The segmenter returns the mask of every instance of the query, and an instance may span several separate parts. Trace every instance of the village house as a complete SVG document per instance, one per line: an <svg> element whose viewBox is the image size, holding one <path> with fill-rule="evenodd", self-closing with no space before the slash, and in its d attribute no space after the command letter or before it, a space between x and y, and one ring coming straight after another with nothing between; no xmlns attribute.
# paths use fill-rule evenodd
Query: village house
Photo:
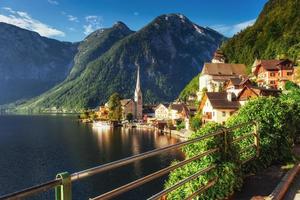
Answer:
<svg viewBox="0 0 300 200"><path fill-rule="evenodd" d="M239 96L238 95L242 90L245 86L250 86L252 84L250 80L248 78L240 77L238 78L231 78L227 81L225 82L224 89L225 90L228 92L232 92L235 96Z"/></svg>
<svg viewBox="0 0 300 200"><path fill-rule="evenodd" d="M217 49L215 53L214 54L213 58L211 62L214 63L225 63L225 57L223 53L220 49Z"/></svg>
<svg viewBox="0 0 300 200"><path fill-rule="evenodd" d="M239 101L235 100L232 92L206 92L200 104L199 109L202 113L202 123L204 124L208 122L212 122L223 123L236 111L239 109L240 105Z"/></svg>
<svg viewBox="0 0 300 200"><path fill-rule="evenodd" d="M158 120L168 120L169 118L169 111L168 106L169 108L169 104L162 104L162 103L158 105L155 109L155 118Z"/></svg>
<svg viewBox="0 0 300 200"><path fill-rule="evenodd" d="M247 77L246 68L247 67L243 64L234 64L224 63L225 59L220 56L221 52L220 52L216 54L212 60L212 63L205 63L202 70L201 74L199 78L199 83L198 100L201 100L203 90L204 91L205 90L209 92L219 92L223 89L225 82L231 79L232 78L236 78Z"/></svg>
<svg viewBox="0 0 300 200"><path fill-rule="evenodd" d="M256 60L253 65L252 68L252 73L256 76L257 80L258 86L270 88L283 89L286 82L289 81L293 81L294 67L293 62L287 59L279 60L274 60L276 59L272 60Z"/></svg>
<svg viewBox="0 0 300 200"><path fill-rule="evenodd" d="M108 119L109 109L105 106L100 106L98 110L95 111L95 115L96 113L97 118L102 119Z"/></svg>
<svg viewBox="0 0 300 200"><path fill-rule="evenodd" d="M241 105L243 105L249 100L253 98L259 97L262 96L272 96L277 97L280 95L281 91L282 90L274 89L269 89L261 87L254 86L248 85L244 87L237 97L237 99Z"/></svg>
<svg viewBox="0 0 300 200"><path fill-rule="evenodd" d="M221 92L207 92L204 96L200 104L199 109L202 115L202 120L203 124L213 121L219 123L223 123L234 113L243 105L250 99L255 98L262 96L273 96L277 97L282 91L275 89L269 89L261 87L253 86L247 81L242 81L243 89L240 90L240 88L236 86L240 92L238 94L234 92L230 86L227 91ZM241 84L236 84L239 85Z"/></svg>
<svg viewBox="0 0 300 200"><path fill-rule="evenodd" d="M174 120L172 121L182 120L182 121L187 118L189 118L189 112L187 106L183 103L172 103L171 105L170 103L169 110L169 119Z"/></svg>

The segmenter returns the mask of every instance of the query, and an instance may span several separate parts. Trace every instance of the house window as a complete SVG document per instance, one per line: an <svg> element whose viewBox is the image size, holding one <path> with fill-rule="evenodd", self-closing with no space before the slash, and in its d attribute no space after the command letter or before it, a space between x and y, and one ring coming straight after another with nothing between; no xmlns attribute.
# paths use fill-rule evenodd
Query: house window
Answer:
<svg viewBox="0 0 300 200"><path fill-rule="evenodd" d="M270 84L275 84L275 81L270 81Z"/></svg>
<svg viewBox="0 0 300 200"><path fill-rule="evenodd" d="M224 117L226 116L226 112L224 110L222 113L223 118Z"/></svg>
<svg viewBox="0 0 300 200"><path fill-rule="evenodd" d="M273 73L272 71L270 74L270 77L274 77L275 75L274 71Z"/></svg>
<svg viewBox="0 0 300 200"><path fill-rule="evenodd" d="M287 76L290 76L294 74L291 72L287 72Z"/></svg>

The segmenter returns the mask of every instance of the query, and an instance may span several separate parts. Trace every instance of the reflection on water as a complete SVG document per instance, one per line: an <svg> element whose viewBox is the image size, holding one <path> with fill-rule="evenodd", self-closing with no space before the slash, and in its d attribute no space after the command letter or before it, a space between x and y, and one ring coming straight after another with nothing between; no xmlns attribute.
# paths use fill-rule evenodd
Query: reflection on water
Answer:
<svg viewBox="0 0 300 200"><path fill-rule="evenodd" d="M72 173L134 155L172 144L175 144L178 140L147 129L105 128L107 129L94 128L90 125L83 124L76 122L75 117L49 116L0 116L0 195L22 189L54 178L57 173L64 171ZM93 197L122 185L167 166L168 166L173 159L182 159L182 155L177 149L169 152L143 160L135 162L131 164L112 171L101 174L95 176L73 184L73 199L86 199ZM115 199L140 199L144 199L161 190L165 179L164 178L156 180ZM53 199L53 191L31 199Z"/></svg>

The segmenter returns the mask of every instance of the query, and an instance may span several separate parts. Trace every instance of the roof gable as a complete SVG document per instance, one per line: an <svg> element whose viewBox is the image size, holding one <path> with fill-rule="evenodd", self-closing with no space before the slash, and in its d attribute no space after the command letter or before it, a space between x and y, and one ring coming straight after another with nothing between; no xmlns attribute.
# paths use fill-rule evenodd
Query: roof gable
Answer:
<svg viewBox="0 0 300 200"><path fill-rule="evenodd" d="M154 110L156 110L160 108L167 109L168 109L169 104L168 106L168 104L163 104L161 103L157 106L156 106Z"/></svg>

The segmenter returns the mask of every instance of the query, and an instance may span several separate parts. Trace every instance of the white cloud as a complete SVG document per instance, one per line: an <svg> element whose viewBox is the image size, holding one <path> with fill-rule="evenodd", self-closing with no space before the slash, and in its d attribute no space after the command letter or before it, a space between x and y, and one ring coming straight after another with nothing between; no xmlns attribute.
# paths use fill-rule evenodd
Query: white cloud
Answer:
<svg viewBox="0 0 300 200"><path fill-rule="evenodd" d="M211 26L212 28L221 33L227 36L232 36L237 33L246 28L253 25L255 23L256 19L251 19L253 20L250 20L233 25L223 25L225 24L215 25Z"/></svg>
<svg viewBox="0 0 300 200"><path fill-rule="evenodd" d="M16 11L10 8L6 7L5 6L4 10L8 11L9 15L0 14L0 22L2 22L15 25L22 28L37 32L41 35L46 37L50 37L57 36L64 37L65 33L61 31L51 27L48 25L43 23L38 20L32 18L28 13L20 11Z"/></svg>
<svg viewBox="0 0 300 200"><path fill-rule="evenodd" d="M16 12L11 9L12 8L6 7L1 8L11 13L15 14Z"/></svg>
<svg viewBox="0 0 300 200"><path fill-rule="evenodd" d="M55 0L48 0L49 3L53 5L59 5L59 2Z"/></svg>
<svg viewBox="0 0 300 200"><path fill-rule="evenodd" d="M69 21L75 22L79 22L78 18L72 15L67 15Z"/></svg>
<svg viewBox="0 0 300 200"><path fill-rule="evenodd" d="M87 35L94 31L103 27L102 25L103 21L103 18L100 16L90 15L85 17L86 23L83 27L84 29L84 34Z"/></svg>
<svg viewBox="0 0 300 200"><path fill-rule="evenodd" d="M139 14L139 12L134 12L133 14L136 16L140 15Z"/></svg>

